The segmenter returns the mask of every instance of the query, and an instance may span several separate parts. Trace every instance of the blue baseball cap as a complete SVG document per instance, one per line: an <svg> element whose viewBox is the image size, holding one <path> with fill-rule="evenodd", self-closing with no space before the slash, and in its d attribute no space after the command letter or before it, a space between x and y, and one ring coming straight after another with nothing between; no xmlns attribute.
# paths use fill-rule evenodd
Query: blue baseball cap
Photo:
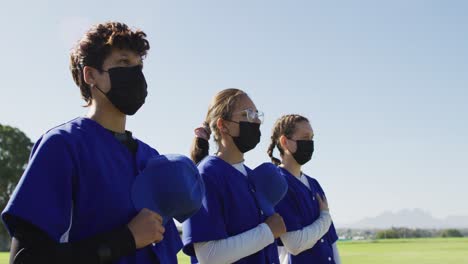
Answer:
<svg viewBox="0 0 468 264"><path fill-rule="evenodd" d="M163 225L172 218L174 218L181 223L193 215L201 208L202 202L205 192L204 184L196 166L188 157L176 154L170 154L166 155L160 155L150 159L145 168L136 178L132 186L131 195L132 201L136 210L139 211L144 208L149 209L161 215L163 219Z"/></svg>
<svg viewBox="0 0 468 264"><path fill-rule="evenodd" d="M288 189L288 185L286 179L282 175L279 168L275 165L271 163L267 162L260 165L253 170L249 175L249 179L255 188L255 196L257 200L259 206L262 211L268 216L274 215L274 206L276 206L286 194Z"/></svg>

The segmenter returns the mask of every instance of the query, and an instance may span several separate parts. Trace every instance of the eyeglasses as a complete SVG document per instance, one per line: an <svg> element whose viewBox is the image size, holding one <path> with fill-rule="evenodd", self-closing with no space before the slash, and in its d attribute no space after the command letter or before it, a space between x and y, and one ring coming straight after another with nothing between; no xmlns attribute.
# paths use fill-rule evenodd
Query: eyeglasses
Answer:
<svg viewBox="0 0 468 264"><path fill-rule="evenodd" d="M248 108L246 109L232 114L240 114L247 119L247 121L252 123L257 122L263 123L264 119L264 113L260 111L251 109L252 108Z"/></svg>

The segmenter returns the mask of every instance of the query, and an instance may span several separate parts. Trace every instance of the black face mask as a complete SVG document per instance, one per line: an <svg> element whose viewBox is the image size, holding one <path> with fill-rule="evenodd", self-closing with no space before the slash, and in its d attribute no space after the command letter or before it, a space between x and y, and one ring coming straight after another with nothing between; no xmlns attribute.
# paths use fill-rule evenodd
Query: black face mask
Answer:
<svg viewBox="0 0 468 264"><path fill-rule="evenodd" d="M103 92L98 88L118 110L127 115L134 115L140 107L144 104L147 93L147 84L144 76L142 72L142 65L138 65L133 67L116 67L103 72L108 72L111 83L111 89L106 93Z"/></svg>
<svg viewBox="0 0 468 264"><path fill-rule="evenodd" d="M296 152L292 154L294 158L298 164L303 165L309 161L310 161L314 150L314 141L312 140L295 140L297 147Z"/></svg>
<svg viewBox="0 0 468 264"><path fill-rule="evenodd" d="M236 145L240 152L245 153L254 148L260 141L261 135L260 128L260 124L258 123L254 123L243 121L240 122L230 121L239 124L239 136L237 137L232 137L235 144Z"/></svg>

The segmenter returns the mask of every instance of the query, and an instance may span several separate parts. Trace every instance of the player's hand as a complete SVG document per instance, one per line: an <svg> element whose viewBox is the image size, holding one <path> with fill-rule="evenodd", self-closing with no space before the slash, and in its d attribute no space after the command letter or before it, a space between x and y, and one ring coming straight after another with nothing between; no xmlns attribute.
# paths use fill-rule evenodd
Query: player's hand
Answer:
<svg viewBox="0 0 468 264"><path fill-rule="evenodd" d="M271 216L267 218L265 222L269 227L275 238L277 238L283 234L286 233L286 227L282 217L277 213L276 213Z"/></svg>
<svg viewBox="0 0 468 264"><path fill-rule="evenodd" d="M323 196L318 193L317 192L316 197L317 198L319 205L320 211L329 211L328 202L324 194Z"/></svg>
<svg viewBox="0 0 468 264"><path fill-rule="evenodd" d="M158 214L152 211L145 208L140 211L137 216L132 219L128 225L128 227L132 233L134 238L137 249L142 248L152 243L156 243L162 241L165 229L162 223L163 221L162 217Z"/></svg>

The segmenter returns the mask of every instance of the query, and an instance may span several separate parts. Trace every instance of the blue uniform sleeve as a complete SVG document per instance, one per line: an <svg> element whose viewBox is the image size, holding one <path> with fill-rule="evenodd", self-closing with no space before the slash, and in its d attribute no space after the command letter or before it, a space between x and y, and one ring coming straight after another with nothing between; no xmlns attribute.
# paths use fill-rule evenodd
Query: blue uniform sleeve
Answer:
<svg viewBox="0 0 468 264"><path fill-rule="evenodd" d="M165 227L166 231L165 232L163 241L152 246L153 251L155 252L159 259L160 263L177 264L177 254L182 247L182 242L179 235L177 228L173 220L171 220L166 223Z"/></svg>
<svg viewBox="0 0 468 264"><path fill-rule="evenodd" d="M206 192L202 202L202 206L197 213L183 223L183 240L184 246L183 251L190 256L195 256L193 245L193 243L210 241L224 239L228 237L228 234L225 227L224 211L223 204L222 187L220 183L215 181L212 179L206 179L205 175L202 172L202 176L204 180Z"/></svg>
<svg viewBox="0 0 468 264"><path fill-rule="evenodd" d="M328 231L325 236L326 236L330 244L331 244L335 243L338 239L338 236L335 228L333 222L332 223ZM325 195L325 193L319 183L315 180L316 183L320 193L323 195Z"/></svg>
<svg viewBox="0 0 468 264"><path fill-rule="evenodd" d="M68 229L70 225L72 208L72 180L74 172L74 165L71 152L63 135L50 133L46 135L35 144L28 164L10 200L2 214L2 218L11 236L15 235L15 223L14 218L18 217L32 224L45 232L56 241L59 241L61 237Z"/></svg>
<svg viewBox="0 0 468 264"><path fill-rule="evenodd" d="M275 208L276 212L281 215L285 223L287 231L288 232L299 230L303 227L302 219L302 215L299 210L295 197L295 194L289 189L287 193L283 199L279 202Z"/></svg>
<svg viewBox="0 0 468 264"><path fill-rule="evenodd" d="M330 243L331 244L335 243L338 240L338 236L335 228L333 223L332 223L329 230L326 235L327 235L328 240Z"/></svg>

